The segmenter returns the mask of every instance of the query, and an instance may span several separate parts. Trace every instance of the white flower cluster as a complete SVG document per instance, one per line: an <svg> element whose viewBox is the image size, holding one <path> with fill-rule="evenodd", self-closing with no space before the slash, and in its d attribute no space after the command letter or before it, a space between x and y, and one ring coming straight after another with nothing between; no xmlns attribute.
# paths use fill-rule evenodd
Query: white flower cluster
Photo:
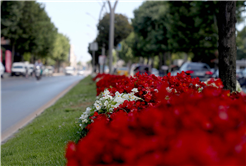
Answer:
<svg viewBox="0 0 246 166"><path fill-rule="evenodd" d="M242 90L242 89L238 81L236 79L236 90L237 92L241 92ZM208 80L209 82L211 79L208 79L207 81L203 82L208 86L212 86L218 88L220 88L214 84L216 83L212 83L208 84ZM201 90L202 90L202 89L201 88Z"/></svg>
<svg viewBox="0 0 246 166"><path fill-rule="evenodd" d="M171 93L173 89L174 89L174 92L177 93L177 90L176 89L168 87L166 88L167 92Z"/></svg>
<svg viewBox="0 0 246 166"><path fill-rule="evenodd" d="M118 91L116 92L114 97L110 95L110 93L107 89L99 95L96 99L97 99L93 105L92 107L87 107L85 112L83 112L83 113L79 119L80 119L80 125L82 128L82 129L86 127L86 125L94 121L89 118L89 117L94 115L93 114L97 111L100 115L100 113L112 113L114 108L116 108L126 100L131 101L142 100L142 99L134 95L134 93L138 92L137 88L135 88L131 90L133 92L129 93L119 93Z"/></svg>

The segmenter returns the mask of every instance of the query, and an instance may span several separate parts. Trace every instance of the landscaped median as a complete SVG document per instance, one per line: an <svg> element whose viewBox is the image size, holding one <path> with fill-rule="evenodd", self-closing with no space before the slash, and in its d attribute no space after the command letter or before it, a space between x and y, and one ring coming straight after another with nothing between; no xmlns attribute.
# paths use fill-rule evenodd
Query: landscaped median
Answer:
<svg viewBox="0 0 246 166"><path fill-rule="evenodd" d="M156 77L153 75L138 75L131 77L108 75L98 75L95 79L97 82L97 98L93 105L87 108L80 118L80 131L84 136L80 139L78 143L68 142L66 149L67 166L100 165L158 165L162 166L183 165L201 166L199 165L246 165L245 157L246 149L246 98L245 94L223 90L223 86L221 81L212 79L206 83L200 82L198 78L194 79L182 72L176 76L169 75L162 77Z"/></svg>
<svg viewBox="0 0 246 166"><path fill-rule="evenodd" d="M2 146L2 165L63 165L72 166L95 165L154 165L158 166L187 165L197 166L204 165L246 165L245 157L246 149L246 94L224 90L221 80L212 80L205 82L200 82L198 78L193 79L183 72L174 76L169 75L162 77L157 77L153 75L138 74L133 77L120 76L105 74L98 74L92 81L92 77L87 77L62 98L53 106L48 109L30 124L19 132L15 137Z"/></svg>
<svg viewBox="0 0 246 166"><path fill-rule="evenodd" d="M80 137L78 120L82 113L86 108L94 103L96 94L96 88L95 84L90 76L88 76L80 82L63 97L57 101L54 105L47 109L40 115L37 117L29 124L18 132L12 139L8 140L5 144L1 145L1 165L5 166L16 165L51 165L49 166L58 165L66 165L66 160L64 156L65 152L65 147L68 141L73 141L77 142Z"/></svg>

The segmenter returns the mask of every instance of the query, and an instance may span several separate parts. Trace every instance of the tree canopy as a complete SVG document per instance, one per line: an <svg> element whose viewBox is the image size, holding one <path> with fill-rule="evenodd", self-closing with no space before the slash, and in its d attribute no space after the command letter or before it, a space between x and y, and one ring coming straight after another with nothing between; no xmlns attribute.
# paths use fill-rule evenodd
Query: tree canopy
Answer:
<svg viewBox="0 0 246 166"><path fill-rule="evenodd" d="M109 47L109 42L108 44L109 38L109 30L110 16L107 12L99 22L97 26L98 32L98 34L95 40L98 44L98 51L95 52L95 58L96 56L95 63L98 64L98 56L101 55L102 55L102 50L103 44L106 51ZM122 40L128 37L132 30L132 27L129 22L127 17L121 14L117 14L116 12L115 16L114 37L114 47L118 45ZM91 55L92 57L92 51L89 50L89 44L88 47L88 51Z"/></svg>
<svg viewBox="0 0 246 166"><path fill-rule="evenodd" d="M24 56L30 54L37 59L38 58L46 58L51 57L52 53L59 48L54 48L59 46L54 44L58 34L57 29L53 23L52 23L50 18L47 14L45 10L45 6L43 4L32 1L2 1L1 4L2 15L1 22L1 36L5 37L5 39L10 39L12 48L12 54L17 52ZM31 56L25 56L26 58Z"/></svg>

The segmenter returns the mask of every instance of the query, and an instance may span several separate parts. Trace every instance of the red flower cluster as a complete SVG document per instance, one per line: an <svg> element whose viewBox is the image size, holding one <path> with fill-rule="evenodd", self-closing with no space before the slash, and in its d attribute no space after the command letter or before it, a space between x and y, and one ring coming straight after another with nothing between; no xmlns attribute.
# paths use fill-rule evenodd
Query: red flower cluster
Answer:
<svg viewBox="0 0 246 166"><path fill-rule="evenodd" d="M160 88L158 99L161 103L156 107L150 107L140 112L134 111L127 113L121 110L111 115L112 121L109 122L105 115L97 119L91 125L91 129L87 136L80 140L74 151L73 144L71 150L67 150L66 156L68 160L67 165L101 165L105 164L110 165L246 165L245 157L246 149L246 97L239 94L237 99L233 100L227 95L231 94L226 90L209 87L205 87L202 93L195 92L191 93L183 93L179 95L173 95L170 99L166 100L166 95L171 93L164 92L165 86ZM131 103L123 103L124 107L130 107Z"/></svg>
<svg viewBox="0 0 246 166"><path fill-rule="evenodd" d="M121 75L117 75L103 74L99 74L93 79L94 81L99 78L101 79L96 83L97 89L97 96L107 88L112 87L114 87L118 85L118 82L129 80L127 79L129 78L123 75L119 76Z"/></svg>
<svg viewBox="0 0 246 166"><path fill-rule="evenodd" d="M156 95L160 86L164 86L172 88L172 93L179 94L184 92L193 91L197 91L199 87L203 87L207 86L204 83L200 82L198 78L193 79L188 75L186 75L183 71L182 73L178 73L177 76L171 76L170 73L166 76L162 77L156 77L155 75L151 75L143 74L141 75L137 73L134 77L130 77L114 75L104 74L105 75L100 74L95 78L102 78L96 83L97 87L97 96L107 88L112 94L112 95L117 91L120 93L130 93L133 88L137 88L139 92L135 94L137 96L143 99L147 102L156 103ZM221 82L214 82L215 84Z"/></svg>

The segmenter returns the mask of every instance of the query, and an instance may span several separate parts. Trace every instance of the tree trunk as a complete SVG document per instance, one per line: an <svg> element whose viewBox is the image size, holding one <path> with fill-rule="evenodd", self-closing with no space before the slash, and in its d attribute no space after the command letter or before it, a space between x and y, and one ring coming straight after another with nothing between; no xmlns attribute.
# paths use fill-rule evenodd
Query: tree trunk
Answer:
<svg viewBox="0 0 246 166"><path fill-rule="evenodd" d="M59 74L60 72L60 61L58 59L57 64L58 70L57 70Z"/></svg>
<svg viewBox="0 0 246 166"><path fill-rule="evenodd" d="M149 65L150 59L150 55L149 57L148 55L146 64Z"/></svg>
<svg viewBox="0 0 246 166"><path fill-rule="evenodd" d="M161 69L162 65L162 56L163 55L159 54L159 71L163 70Z"/></svg>
<svg viewBox="0 0 246 166"><path fill-rule="evenodd" d="M130 76L131 75L130 70L131 72L132 63L130 59L128 62L128 66L127 64L128 68L128 72Z"/></svg>
<svg viewBox="0 0 246 166"><path fill-rule="evenodd" d="M171 54L172 53L168 52L169 63L168 72L171 72L171 66L172 62L171 58Z"/></svg>
<svg viewBox="0 0 246 166"><path fill-rule="evenodd" d="M235 29L236 17L235 13L236 5L236 1L221 1L219 5L219 17L218 21L219 21L218 27L219 33L219 49L218 47L219 53L219 77L222 81L224 85L224 89L227 89L231 91L235 91L236 89L236 42Z"/></svg>
<svg viewBox="0 0 246 166"><path fill-rule="evenodd" d="M162 64L165 65L166 65L166 52L164 52L163 55Z"/></svg>
<svg viewBox="0 0 246 166"><path fill-rule="evenodd" d="M153 56L151 60L151 67L154 68L154 62L155 56Z"/></svg>

